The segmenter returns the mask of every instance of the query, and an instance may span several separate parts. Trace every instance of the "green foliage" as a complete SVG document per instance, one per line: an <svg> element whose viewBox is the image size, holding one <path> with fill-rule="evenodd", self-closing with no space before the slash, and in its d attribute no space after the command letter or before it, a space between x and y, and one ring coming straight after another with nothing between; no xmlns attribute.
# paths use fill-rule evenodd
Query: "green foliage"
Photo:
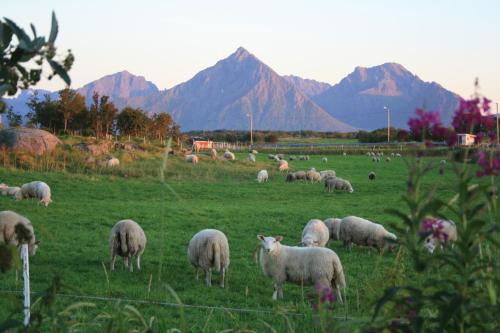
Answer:
<svg viewBox="0 0 500 333"><path fill-rule="evenodd" d="M42 68L46 63L51 67L52 72L47 79L51 79L55 76L59 76L66 84L70 85L71 81L67 73L70 69L74 61L74 56L69 49L67 55L62 60L58 60L57 57L55 42L58 32L58 24L54 13L52 13L52 22L50 34L47 40L44 36L38 36L35 28L31 23L31 28L33 35L33 39L21 28L14 22L7 18L0 22L0 98L5 95L15 95L18 89L26 89L40 81L42 74ZM5 104L1 102L0 111L5 111Z"/></svg>
<svg viewBox="0 0 500 333"><path fill-rule="evenodd" d="M148 120L146 113L140 108L136 108L126 107L118 114L117 119L117 128L120 132L121 135L132 135L137 137L145 133L146 128Z"/></svg>
<svg viewBox="0 0 500 333"><path fill-rule="evenodd" d="M367 131L358 131L357 136L359 142L364 143L370 143L387 142L387 128L377 129L369 132ZM391 141L395 141L402 142L408 141L408 132L402 129L392 128L390 130L390 137Z"/></svg>
<svg viewBox="0 0 500 333"><path fill-rule="evenodd" d="M19 114L15 113L12 107L9 107L9 109L7 113L7 118L9 122L9 127L18 127L22 125L22 116Z"/></svg>

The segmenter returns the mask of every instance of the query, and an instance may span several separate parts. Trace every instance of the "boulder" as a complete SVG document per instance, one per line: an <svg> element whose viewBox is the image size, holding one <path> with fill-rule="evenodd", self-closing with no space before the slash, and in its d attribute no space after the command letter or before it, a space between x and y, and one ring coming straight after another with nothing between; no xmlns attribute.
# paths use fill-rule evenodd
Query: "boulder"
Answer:
<svg viewBox="0 0 500 333"><path fill-rule="evenodd" d="M94 156L104 155L109 153L110 148L112 144L110 141L102 141L98 143L80 143L73 145L73 147L89 153Z"/></svg>
<svg viewBox="0 0 500 333"><path fill-rule="evenodd" d="M54 149L61 141L54 135L44 130L32 128L10 128L8 129L0 130L0 147L5 146L9 149L27 152L36 155L41 155Z"/></svg>

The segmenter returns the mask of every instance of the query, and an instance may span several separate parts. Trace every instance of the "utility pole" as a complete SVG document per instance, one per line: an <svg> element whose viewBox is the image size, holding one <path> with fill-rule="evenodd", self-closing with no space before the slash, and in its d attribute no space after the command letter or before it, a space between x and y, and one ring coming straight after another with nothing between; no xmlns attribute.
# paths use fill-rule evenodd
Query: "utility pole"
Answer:
<svg viewBox="0 0 500 333"><path fill-rule="evenodd" d="M253 115L251 112L248 114L247 115L250 119L250 135L251 145L253 148Z"/></svg>
<svg viewBox="0 0 500 333"><path fill-rule="evenodd" d="M384 110L388 111L387 112L387 141L389 144L390 140L390 111L389 107L385 106L384 105Z"/></svg>
<svg viewBox="0 0 500 333"><path fill-rule="evenodd" d="M497 146L500 142L499 135L499 114L498 101L496 104L496 126L497 142Z"/></svg>

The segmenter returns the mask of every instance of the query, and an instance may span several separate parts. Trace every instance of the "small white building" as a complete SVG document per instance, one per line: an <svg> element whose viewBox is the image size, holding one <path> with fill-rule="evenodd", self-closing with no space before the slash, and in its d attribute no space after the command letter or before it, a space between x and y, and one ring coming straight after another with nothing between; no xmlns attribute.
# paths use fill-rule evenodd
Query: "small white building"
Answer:
<svg viewBox="0 0 500 333"><path fill-rule="evenodd" d="M469 146L474 144L475 143L476 135L469 134L465 133L461 134L457 134L457 144L461 146Z"/></svg>

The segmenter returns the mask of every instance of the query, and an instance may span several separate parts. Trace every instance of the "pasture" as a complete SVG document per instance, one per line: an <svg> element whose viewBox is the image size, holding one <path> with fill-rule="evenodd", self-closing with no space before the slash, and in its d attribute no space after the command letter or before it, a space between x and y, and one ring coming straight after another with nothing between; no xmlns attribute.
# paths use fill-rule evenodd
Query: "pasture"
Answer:
<svg viewBox="0 0 500 333"><path fill-rule="evenodd" d="M157 330L187 327L190 332L205 331L239 330L270 331L270 326L279 331L312 331L309 295L314 287L284 284L284 300L273 302L271 298L273 290L272 280L264 276L255 260L258 234L284 236L283 245L298 245L304 225L311 219L357 215L382 224L391 231L390 224L399 220L384 211L389 208L402 208L401 196L406 190L407 168L403 159L393 158L391 162L373 163L368 156L328 155L328 163L321 163L321 155L311 155L310 161L289 161L291 170L303 170L314 166L317 170L334 169L340 177L350 180L355 193L325 193L323 183L285 182L285 174L277 172L277 163L267 159L267 154L258 154L256 164L245 161L246 154L240 153L235 162L211 161L205 157L196 165L187 164L181 157L168 157L164 181L158 176L150 175L127 177L128 169L147 168L160 171L161 158L123 163L118 174L51 172L42 173L0 168L0 183L20 184L33 180L43 180L51 186L53 203L47 208L31 200L17 201L0 195L0 210L13 210L29 218L41 243L38 253L31 260L31 285L33 291L44 291L56 274L62 278L64 294L103 297L96 298L58 297L57 308L62 310L67 305L78 301L93 302L97 307L77 310L74 318L94 316L103 312L113 313L124 304L133 304L147 320L154 315ZM350 253L340 242L330 242L328 246L338 254L343 264L347 283L347 303L335 305L334 314L342 325L343 317L366 319L371 316L375 300L382 295L383 288L391 286L400 276L392 270L397 253L386 252L381 255L377 251L355 246ZM217 287L218 274L214 273L214 287L205 288L202 277L197 281L186 256L187 245L192 235L203 228L215 228L224 232L229 239L231 258L225 289ZM143 227L148 239L146 249L141 261L142 270L128 273L119 257L114 273L109 271L108 239L111 228L117 221L125 218L135 220ZM436 170L430 173L423 184L428 187L436 186L439 197L451 198L454 175L449 162L442 177ZM21 295L3 293L0 297L0 318L4 318L15 309L21 317ZM22 290L22 280L14 269L0 276L1 291ZM267 169L270 173L269 182L260 184L254 180L259 169ZM188 306L182 308L153 302L177 303L169 287L174 290L181 302ZM371 170L377 173L377 180L369 181L367 175ZM223 306L230 310L209 308ZM138 303L131 300L148 301Z"/></svg>

